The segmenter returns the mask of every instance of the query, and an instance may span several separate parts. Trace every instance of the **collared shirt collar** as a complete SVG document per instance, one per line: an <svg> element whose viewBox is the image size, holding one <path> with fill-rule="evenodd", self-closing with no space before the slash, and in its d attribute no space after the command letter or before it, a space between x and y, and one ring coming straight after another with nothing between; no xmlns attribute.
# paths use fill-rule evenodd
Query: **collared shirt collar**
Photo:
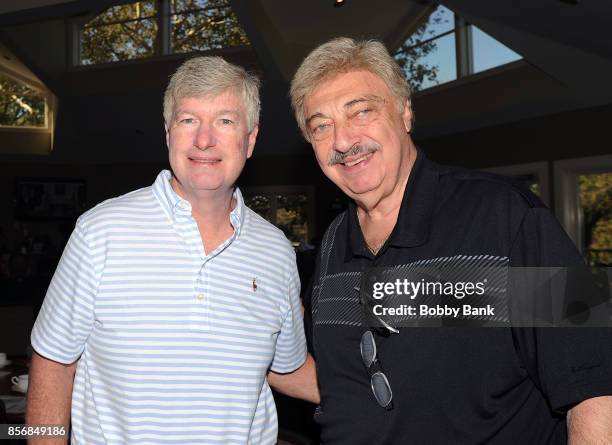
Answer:
<svg viewBox="0 0 612 445"><path fill-rule="evenodd" d="M177 215L191 215L192 207L190 203L178 195L171 186L172 173L168 170L162 170L157 177L153 185L153 192L169 220L174 221ZM233 197L236 201L236 205L230 213L230 221L236 233L239 234L246 213L244 200L238 187L234 188Z"/></svg>
<svg viewBox="0 0 612 445"><path fill-rule="evenodd" d="M435 203L435 194L438 182L439 174L432 163L428 161L422 149L417 148L416 160L411 170L403 197L397 221L386 244L399 247L414 247L424 243L428 240L431 219ZM358 221L355 202L350 201L348 208L348 226L345 256L345 261L349 261L354 255L367 256L372 256L367 247Z"/></svg>

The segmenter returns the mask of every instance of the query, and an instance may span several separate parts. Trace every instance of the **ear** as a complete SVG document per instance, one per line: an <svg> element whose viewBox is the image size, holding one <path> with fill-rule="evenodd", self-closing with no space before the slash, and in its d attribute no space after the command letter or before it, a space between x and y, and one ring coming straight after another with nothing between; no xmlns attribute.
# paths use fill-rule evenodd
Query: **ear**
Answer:
<svg viewBox="0 0 612 445"><path fill-rule="evenodd" d="M166 140L166 144L169 149L169 128L167 123L165 122L164 121L165 136Z"/></svg>
<svg viewBox="0 0 612 445"><path fill-rule="evenodd" d="M256 140L258 132L258 125L256 125L251 131L248 136L247 158L247 159L251 157L253 153Z"/></svg>
<svg viewBox="0 0 612 445"><path fill-rule="evenodd" d="M402 113L402 120L407 133L410 133L412 130L412 126L413 116L411 107L411 103L410 99L408 99L405 104Z"/></svg>

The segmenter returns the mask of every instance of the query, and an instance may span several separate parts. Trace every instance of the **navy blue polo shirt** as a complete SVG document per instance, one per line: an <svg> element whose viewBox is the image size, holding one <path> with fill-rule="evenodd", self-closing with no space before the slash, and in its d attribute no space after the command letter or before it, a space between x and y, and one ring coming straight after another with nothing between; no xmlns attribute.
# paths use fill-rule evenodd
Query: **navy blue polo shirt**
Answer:
<svg viewBox="0 0 612 445"><path fill-rule="evenodd" d="M350 321L360 311L358 292L354 289L359 273L372 267L410 264L427 261L454 261L458 264L525 266L568 266L582 263L581 257L554 217L534 195L501 176L437 165L427 159L420 149L407 184L397 222L388 240L375 257L365 244L353 203L340 217L332 245L325 281L317 300L315 314L311 312L312 285L305 295L307 338L316 358L322 401L315 418L320 425L322 444L433 444L522 443L555 444L566 443L567 435L565 411L586 398L612 393L612 329L460 328L402 328L399 334L377 339L379 357L392 389L394 409L388 412L376 403L360 354L359 341L366 328ZM320 284L321 260L319 256L314 281Z"/></svg>

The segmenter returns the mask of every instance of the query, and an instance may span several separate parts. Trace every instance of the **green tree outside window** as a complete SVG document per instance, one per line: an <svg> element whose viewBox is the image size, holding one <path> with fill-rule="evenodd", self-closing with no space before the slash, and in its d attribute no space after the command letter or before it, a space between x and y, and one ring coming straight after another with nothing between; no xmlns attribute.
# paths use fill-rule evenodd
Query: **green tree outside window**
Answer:
<svg viewBox="0 0 612 445"><path fill-rule="evenodd" d="M210 50L249 44L248 38L241 27L227 0L168 0L160 1L148 0L116 6L106 9L80 28L80 64L89 65L144 58L164 54L166 45L161 41L165 38L170 39L170 52L179 53ZM166 37L160 34L160 20L169 20L170 35ZM164 8L169 8L170 14L164 17L159 15Z"/></svg>
<svg viewBox="0 0 612 445"><path fill-rule="evenodd" d="M46 111L44 94L32 88L27 85L0 74L0 125L4 126L27 127L46 127L45 116Z"/></svg>

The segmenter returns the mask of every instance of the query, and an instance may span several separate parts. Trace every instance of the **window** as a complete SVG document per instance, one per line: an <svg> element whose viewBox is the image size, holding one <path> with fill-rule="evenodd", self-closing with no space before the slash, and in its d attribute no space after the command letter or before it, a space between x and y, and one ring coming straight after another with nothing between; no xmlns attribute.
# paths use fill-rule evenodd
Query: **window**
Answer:
<svg viewBox="0 0 612 445"><path fill-rule="evenodd" d="M251 209L282 230L295 248L307 245L313 231L312 223L313 219L312 192L309 188L283 187L266 187L262 188L247 188L243 190L245 203Z"/></svg>
<svg viewBox="0 0 612 445"><path fill-rule="evenodd" d="M422 90L520 59L520 56L474 26L466 23L449 9L444 6L440 6L431 13L429 17L402 45L395 54L395 58L403 69L414 91Z"/></svg>
<svg viewBox="0 0 612 445"><path fill-rule="evenodd" d="M395 57L404 70L413 90L420 90L456 79L455 39L454 30L454 14L448 9L441 6L432 13L427 21L420 26L416 30L397 51Z"/></svg>
<svg viewBox="0 0 612 445"><path fill-rule="evenodd" d="M227 0L172 0L171 5L171 44L172 52L179 53L217 49L231 46L248 45L249 42L236 17L231 10Z"/></svg>
<svg viewBox="0 0 612 445"><path fill-rule="evenodd" d="M82 65L88 65L128 60L146 57L150 57L155 54L155 42L158 30L156 2L151 0L116 6L107 9L84 25L81 30L81 49L80 60Z"/></svg>
<svg viewBox="0 0 612 445"><path fill-rule="evenodd" d="M572 159L555 162L555 182L557 214L569 235L575 243L581 250L589 264L599 266L612 266L612 155L595 157Z"/></svg>
<svg viewBox="0 0 612 445"><path fill-rule="evenodd" d="M521 59L521 56L508 48L487 34L476 27L472 26L473 69L475 74L476 73Z"/></svg>
<svg viewBox="0 0 612 445"><path fill-rule="evenodd" d="M8 76L0 71L0 126L10 127L39 128L43 129L47 128L47 104L46 97L44 93L22 82Z"/></svg>
<svg viewBox="0 0 612 445"><path fill-rule="evenodd" d="M559 161L554 162L554 183L555 213L570 237L581 251L589 264L595 266L612 266L612 155ZM548 163L544 162L490 168L485 170L512 177L521 182L542 199L545 204L550 207Z"/></svg>
<svg viewBox="0 0 612 445"><path fill-rule="evenodd" d="M543 203L550 207L549 177L548 170L548 164L545 162L536 162L534 163L520 164L489 168L485 169L486 171L510 177L522 184L526 188L539 197Z"/></svg>
<svg viewBox="0 0 612 445"><path fill-rule="evenodd" d="M167 54L210 50L249 44L248 38L241 27L227 0L147 0L110 7L75 26L75 65L91 65L138 59Z"/></svg>
<svg viewBox="0 0 612 445"><path fill-rule="evenodd" d="M586 259L591 265L606 266L612 266L612 171L607 172L578 175L578 191L582 248Z"/></svg>

